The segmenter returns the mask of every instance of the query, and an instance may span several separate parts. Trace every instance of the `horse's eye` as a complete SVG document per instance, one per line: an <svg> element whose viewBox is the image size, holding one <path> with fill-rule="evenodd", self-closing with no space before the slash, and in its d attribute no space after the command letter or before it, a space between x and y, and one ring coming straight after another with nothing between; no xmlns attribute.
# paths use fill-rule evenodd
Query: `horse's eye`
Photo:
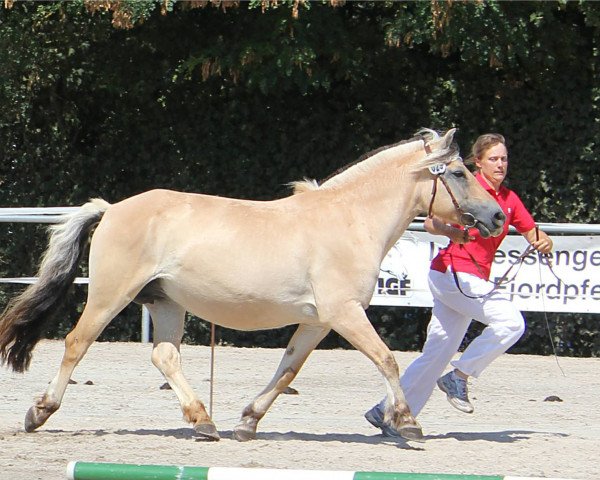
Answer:
<svg viewBox="0 0 600 480"><path fill-rule="evenodd" d="M451 172L454 177L461 178L465 177L465 175L464 171L460 170L456 170Z"/></svg>

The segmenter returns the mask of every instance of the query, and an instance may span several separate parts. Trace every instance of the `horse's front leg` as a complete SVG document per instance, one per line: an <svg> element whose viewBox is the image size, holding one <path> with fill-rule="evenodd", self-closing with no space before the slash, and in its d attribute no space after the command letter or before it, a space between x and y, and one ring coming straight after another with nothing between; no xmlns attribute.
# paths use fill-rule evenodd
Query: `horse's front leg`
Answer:
<svg viewBox="0 0 600 480"><path fill-rule="evenodd" d="M393 428L402 437L408 440L422 441L423 436L421 427L411 413L405 398L399 382L399 368L392 353L378 335L368 319L363 308L356 302L349 302L343 305L332 305L323 310L332 312L327 316L330 320L330 326L360 351L373 361L385 380L387 395L384 416L384 422Z"/></svg>
<svg viewBox="0 0 600 480"><path fill-rule="evenodd" d="M197 396L185 377L182 370L181 363L180 346L183 333L185 314L185 309L169 299L162 299L146 305L150 312L154 328L153 348L151 358L153 363L164 376L178 398L183 415L185 420L193 425L195 432L204 439L215 441L220 440L220 436L203 403Z"/></svg>
<svg viewBox="0 0 600 480"><path fill-rule="evenodd" d="M234 429L233 437L240 441L255 439L258 422L264 416L279 394L283 392L296 376L309 355L329 332L330 330L321 326L299 325L287 346L283 357L273 378L264 390L243 410L240 423Z"/></svg>

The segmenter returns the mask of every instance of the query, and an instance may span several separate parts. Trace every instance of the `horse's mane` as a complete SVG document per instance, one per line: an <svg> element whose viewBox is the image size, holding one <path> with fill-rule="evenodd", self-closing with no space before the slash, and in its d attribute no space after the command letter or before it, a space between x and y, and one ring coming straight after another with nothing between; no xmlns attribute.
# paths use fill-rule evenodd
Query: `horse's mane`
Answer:
<svg viewBox="0 0 600 480"><path fill-rule="evenodd" d="M318 180L305 178L300 181L296 181L288 183L288 186L293 189L293 194L297 194L302 193L308 191L316 190L320 187Z"/></svg>
<svg viewBox="0 0 600 480"><path fill-rule="evenodd" d="M435 163L439 163L442 157L446 156L451 153L457 153L458 149L454 143L450 148L441 149L437 144L441 137L438 132L425 128L418 131L416 135L412 138L389 145L381 147L364 154L355 161L348 164L340 168L324 179L318 182L313 179L309 179L305 178L300 181L291 182L289 186L293 188L293 193L297 194L318 189L323 188L325 184L334 185L353 175L357 175L384 160L385 156L378 157L378 154L399 146L416 142L420 142L431 147L432 152L425 157L419 162L413 166L415 170L419 170Z"/></svg>

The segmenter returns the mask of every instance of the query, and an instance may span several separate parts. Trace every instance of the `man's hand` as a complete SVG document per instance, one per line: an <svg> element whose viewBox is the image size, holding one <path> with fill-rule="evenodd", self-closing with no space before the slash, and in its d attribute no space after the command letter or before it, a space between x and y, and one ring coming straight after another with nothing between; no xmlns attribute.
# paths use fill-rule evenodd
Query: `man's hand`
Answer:
<svg viewBox="0 0 600 480"><path fill-rule="evenodd" d="M553 247L553 243L550 237L537 227L529 231L524 234L525 237L532 246L538 251L543 254L547 254L550 253Z"/></svg>
<svg viewBox="0 0 600 480"><path fill-rule="evenodd" d="M468 230L464 230L447 224L435 217L427 217L424 222L424 227L427 232L433 235L442 235L448 237L453 243L464 244L475 239L475 237L468 235Z"/></svg>

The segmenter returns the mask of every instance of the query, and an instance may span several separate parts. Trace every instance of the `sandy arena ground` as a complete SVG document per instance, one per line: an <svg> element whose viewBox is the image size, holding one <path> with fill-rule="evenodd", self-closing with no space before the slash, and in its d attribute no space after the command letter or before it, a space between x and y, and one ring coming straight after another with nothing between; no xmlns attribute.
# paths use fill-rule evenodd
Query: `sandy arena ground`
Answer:
<svg viewBox="0 0 600 480"><path fill-rule="evenodd" d="M37 346L29 373L22 375L3 369L0 373L0 478L10 480L64 480L67 463L71 460L154 464L368 471L450 473L582 479L600 479L600 359L559 358L565 377L553 357L504 355L487 370L483 377L471 383L471 395L476 411L470 416L452 409L441 392L436 391L419 418L426 436L425 444L398 443L385 438L365 421L362 414L384 394L383 381L373 365L357 351L315 351L293 384L300 395L281 395L259 425L258 439L244 444L231 439L231 431L238 421L242 410L271 379L283 350L216 347L213 417L223 439L217 443L197 441L183 420L173 391L159 389L164 379L150 362L151 345L133 343L95 343L75 372L61 408L36 433L25 433L22 426L25 413L56 373L63 351L62 342L44 341ZM184 372L208 406L210 348L194 346L182 346ZM417 353L394 352L402 370ZM563 402L544 400L550 396L558 396Z"/></svg>

